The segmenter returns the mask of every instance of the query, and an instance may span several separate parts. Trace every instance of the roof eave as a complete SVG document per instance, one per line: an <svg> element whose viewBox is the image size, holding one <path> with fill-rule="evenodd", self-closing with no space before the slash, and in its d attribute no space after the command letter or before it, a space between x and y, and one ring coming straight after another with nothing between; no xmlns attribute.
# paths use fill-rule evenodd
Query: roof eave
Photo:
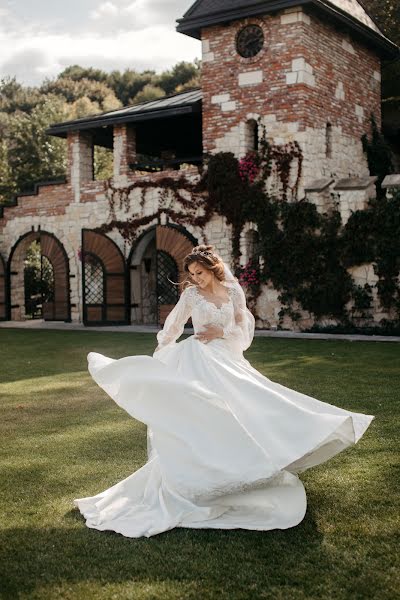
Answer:
<svg viewBox="0 0 400 600"><path fill-rule="evenodd" d="M223 11L195 18L183 18L178 20L177 31L187 35L196 39L201 39L201 28L206 27L234 20L273 12L293 6L293 0L278 0L270 3L267 7L259 5L228 11ZM361 22L342 12L338 9L325 3L321 4L320 0L298 0L295 5L312 5L316 10L327 12L340 21L359 33L362 37L375 46L379 51L381 58L390 59L397 58L400 54L400 49L391 41Z"/></svg>
<svg viewBox="0 0 400 600"><path fill-rule="evenodd" d="M201 39L201 28L218 24L224 22L249 17L272 12L290 7L294 4L292 0L276 0L269 4L267 9L259 4L252 7L250 6L232 10L226 10L195 18L183 17L177 20L178 24L176 30L181 33L197 39ZM301 5L308 3L310 0L298 0L296 4Z"/></svg>
<svg viewBox="0 0 400 600"><path fill-rule="evenodd" d="M197 113L201 111L201 100L190 105L172 108L172 107L162 109L155 111L146 111L139 113L106 118L100 116L97 118L92 118L85 121L71 121L55 124L46 130L46 134L61 137L65 137L68 132L73 131L86 130L106 127L124 123L141 122L148 120L153 120L161 118L166 118L193 113Z"/></svg>

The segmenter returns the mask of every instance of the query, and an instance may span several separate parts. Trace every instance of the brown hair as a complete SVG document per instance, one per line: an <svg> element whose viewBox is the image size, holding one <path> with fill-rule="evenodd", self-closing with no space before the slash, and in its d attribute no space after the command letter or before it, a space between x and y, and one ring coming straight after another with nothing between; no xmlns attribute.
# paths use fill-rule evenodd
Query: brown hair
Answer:
<svg viewBox="0 0 400 600"><path fill-rule="evenodd" d="M189 270L190 265L196 262L200 264L206 269L213 272L215 276L219 281L223 281L225 278L225 274L223 261L219 255L215 251L213 245L200 245L193 248L191 252L185 257L183 263L184 271L190 275L182 282L183 288L193 285Z"/></svg>

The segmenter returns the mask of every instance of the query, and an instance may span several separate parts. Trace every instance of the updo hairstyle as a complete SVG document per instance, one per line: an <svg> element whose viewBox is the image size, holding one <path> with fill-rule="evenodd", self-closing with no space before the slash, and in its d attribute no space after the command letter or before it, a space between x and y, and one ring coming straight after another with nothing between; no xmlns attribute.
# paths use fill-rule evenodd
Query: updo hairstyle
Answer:
<svg viewBox="0 0 400 600"><path fill-rule="evenodd" d="M189 275L183 283L185 288L192 283L189 266L194 263L199 263L206 269L213 272L216 278L220 281L224 281L225 275L223 260L221 258L215 251L213 245L200 245L193 248L191 252L186 256L183 262L184 270Z"/></svg>

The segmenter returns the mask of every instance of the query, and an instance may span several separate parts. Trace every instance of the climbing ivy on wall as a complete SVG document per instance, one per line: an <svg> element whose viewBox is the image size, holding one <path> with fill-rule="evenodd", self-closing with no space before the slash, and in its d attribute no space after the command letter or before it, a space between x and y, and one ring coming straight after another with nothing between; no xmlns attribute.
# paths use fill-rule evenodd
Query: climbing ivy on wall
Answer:
<svg viewBox="0 0 400 600"><path fill-rule="evenodd" d="M388 310L394 309L400 318L400 287L399 283L400 265L400 192L394 198L388 198L372 199L366 210L356 212L352 214L344 229L342 237L342 251L344 265L353 266L373 262L375 273L378 277L377 288L380 301L383 307Z"/></svg>
<svg viewBox="0 0 400 600"><path fill-rule="evenodd" d="M105 193L109 203L109 222L96 229L105 234L117 228L125 241L131 243L136 239L141 227L160 219L163 214L175 223L182 225L190 223L203 229L212 216L212 207L207 201L205 195L206 190L204 176L198 182L191 182L183 175L177 178L167 176L157 180L140 179L125 187L114 187L109 179L104 182ZM134 214L124 221L116 218L116 209L125 210L126 214L131 214L131 193L135 190L141 190L140 214ZM154 189L161 190L157 210L152 213L143 215L147 192Z"/></svg>
<svg viewBox="0 0 400 600"><path fill-rule="evenodd" d="M362 141L363 149L367 157L369 170L372 175L379 176L376 185L378 198L384 197L385 193L382 189L381 185L385 176L393 172L393 155L390 147L387 143L376 122L374 115L371 115L370 119L371 127L371 135L369 138L366 134L362 136Z"/></svg>
<svg viewBox="0 0 400 600"><path fill-rule="evenodd" d="M384 197L371 201L366 209L354 212L344 227L337 207L324 214L319 213L315 205L297 197L303 159L299 144L272 145L267 141L264 129L258 153L250 153L240 161L231 153L220 153L207 157L206 164L199 181L193 183L183 175L179 177L165 177L156 181L140 179L125 188L114 188L108 180L105 184L110 206L110 220L100 230L106 233L117 227L125 240L133 241L141 227L165 215L177 224L197 226L203 229L214 214L222 215L232 227L232 252L236 272L240 277L240 236L246 222L254 222L257 226L261 244L260 251L263 265L251 287L252 302L255 307L262 283L271 282L279 292L282 305L281 318L287 313L294 321L300 318L299 308L309 312L318 320L326 316L348 324L351 318L347 308L352 300L353 314L367 315L372 301L372 288L356 286L347 268L371 262L378 277L377 290L381 304L385 309L394 311L400 321L400 194L390 200ZM116 208L123 209L130 215L131 191L141 189L141 209L145 208L147 192L152 189L161 190L158 208L154 213L143 216L143 212L122 221L116 219ZM280 185L279 195L267 193L267 181L274 173ZM382 140L375 132L370 143L370 161Z"/></svg>

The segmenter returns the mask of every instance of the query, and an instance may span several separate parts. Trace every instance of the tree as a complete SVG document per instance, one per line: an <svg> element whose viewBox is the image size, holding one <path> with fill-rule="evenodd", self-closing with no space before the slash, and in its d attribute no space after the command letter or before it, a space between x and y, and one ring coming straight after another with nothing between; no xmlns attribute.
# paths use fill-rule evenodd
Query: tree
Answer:
<svg viewBox="0 0 400 600"><path fill-rule="evenodd" d="M18 83L15 77L4 77L0 82L0 112L11 114L16 111L29 112L40 101L41 95L40 91L37 88L25 87Z"/></svg>
<svg viewBox="0 0 400 600"><path fill-rule="evenodd" d="M78 65L72 65L63 70L58 76L58 79L71 79L75 81L79 81L83 79L87 79L103 83L108 84L109 79L109 75L107 72L97 69L91 67L87 68L82 67Z"/></svg>
<svg viewBox="0 0 400 600"><path fill-rule="evenodd" d="M361 3L383 33L396 44L400 45L400 4L399 0L361 0Z"/></svg>
<svg viewBox="0 0 400 600"><path fill-rule="evenodd" d="M88 79L75 80L75 79L65 77L54 80L47 80L40 88L41 93L47 95L51 94L61 96L69 103L73 103L80 99L85 98L94 103L99 107L98 111L115 109L120 107L120 103L116 97L112 89L104 83Z"/></svg>
<svg viewBox="0 0 400 600"><path fill-rule="evenodd" d="M400 0L362 0L362 3L367 11L374 20L380 29L391 41L400 46ZM384 98L396 97L400 98L400 56L396 60L383 62L382 94Z"/></svg>
<svg viewBox="0 0 400 600"><path fill-rule="evenodd" d="M163 72L159 77L157 83L165 92L168 95L176 91L179 87L183 86L189 82L199 81L200 71L200 62L191 63L183 61L177 64L170 70Z"/></svg>
<svg viewBox="0 0 400 600"><path fill-rule="evenodd" d="M144 102L158 99L165 96L165 93L163 89L157 86L151 84L147 84L132 100L131 104L138 104Z"/></svg>
<svg viewBox="0 0 400 600"><path fill-rule="evenodd" d="M47 128L55 123L116 109L123 105L158 99L165 95L194 87L199 84L200 64L197 60L194 64L182 62L158 75L152 69L140 72L130 69L108 73L99 69L85 68L78 65L68 66L55 80L45 80L40 87L25 87L14 78L10 77L0 80L0 202L5 202L17 193L33 187L36 182L65 176L66 163L65 140L46 135ZM108 149L96 147L94 157L95 176L100 180L112 176L112 156Z"/></svg>
<svg viewBox="0 0 400 600"><path fill-rule="evenodd" d="M94 175L96 180L105 180L111 178L113 175L113 153L112 149L104 148L106 147L94 146Z"/></svg>
<svg viewBox="0 0 400 600"><path fill-rule="evenodd" d="M15 183L13 179L8 156L8 148L6 140L2 139L0 142L0 204L4 204L15 194L16 190Z"/></svg>
<svg viewBox="0 0 400 600"><path fill-rule="evenodd" d="M117 98L121 101L123 105L128 105L135 97L146 85L154 83L156 76L154 71L147 70L141 73L128 69L122 73L119 71L114 71L110 74L108 82L110 87L112 88Z"/></svg>
<svg viewBox="0 0 400 600"><path fill-rule="evenodd" d="M32 187L35 182L54 179L65 176L66 166L65 140L49 136L45 132L50 125L65 120L68 114L68 110L64 101L56 97L44 97L40 103L29 114L21 113L16 113L11 120L10 124L8 148L8 162L15 186L20 191Z"/></svg>

